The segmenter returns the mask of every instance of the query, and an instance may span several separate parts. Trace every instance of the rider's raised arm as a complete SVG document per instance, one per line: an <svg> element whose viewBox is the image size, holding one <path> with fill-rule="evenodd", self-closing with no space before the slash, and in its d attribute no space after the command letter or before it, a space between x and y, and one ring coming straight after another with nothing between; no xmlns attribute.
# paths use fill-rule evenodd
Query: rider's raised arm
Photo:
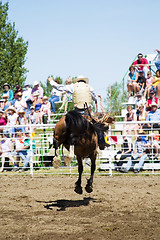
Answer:
<svg viewBox="0 0 160 240"><path fill-rule="evenodd" d="M53 80L48 79L49 83L50 81L51 86L52 86L56 89L63 92L68 92L72 94L74 90L73 84L67 85L59 84L57 83Z"/></svg>

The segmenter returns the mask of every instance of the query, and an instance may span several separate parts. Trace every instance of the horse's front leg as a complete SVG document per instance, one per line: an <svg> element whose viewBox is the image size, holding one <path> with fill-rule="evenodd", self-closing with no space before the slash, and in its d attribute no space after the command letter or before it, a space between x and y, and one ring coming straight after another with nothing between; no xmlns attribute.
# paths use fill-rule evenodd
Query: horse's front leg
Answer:
<svg viewBox="0 0 160 240"><path fill-rule="evenodd" d="M77 157L78 165L79 178L78 179L76 183L75 182L75 187L74 191L79 194L82 194L83 192L81 185L81 181L83 169L82 158L81 157Z"/></svg>
<svg viewBox="0 0 160 240"><path fill-rule="evenodd" d="M59 168L61 161L61 159L59 153L58 143L56 139L53 140L53 145L55 149L55 156L53 160L53 166L55 169Z"/></svg>
<svg viewBox="0 0 160 240"><path fill-rule="evenodd" d="M93 178L96 167L96 162L95 164L96 160L96 156L98 154L96 154L92 156L90 156L91 162L91 173L90 177L87 181L87 186L86 184L85 190L89 193L91 193L93 190Z"/></svg>

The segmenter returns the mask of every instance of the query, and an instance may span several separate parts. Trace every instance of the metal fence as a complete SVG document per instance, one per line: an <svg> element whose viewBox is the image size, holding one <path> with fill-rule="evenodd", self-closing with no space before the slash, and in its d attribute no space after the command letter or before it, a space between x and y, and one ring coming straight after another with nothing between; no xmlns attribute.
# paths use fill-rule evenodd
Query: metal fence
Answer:
<svg viewBox="0 0 160 240"><path fill-rule="evenodd" d="M68 151L59 147L59 151L61 158L61 164L59 169L54 169L52 164L54 160L55 152L52 146L54 128L56 124L38 124L34 125L28 125L4 126L3 131L0 136L1 148L7 138L11 143L11 147L10 154L14 159L17 166L15 167L6 154L5 161L4 172L11 174L16 171L18 175L20 171L26 174L77 174L77 164L76 157L74 157L72 162L69 167L65 166L63 161ZM135 150L136 141L139 136L143 138L148 146L146 147L147 151L144 161L140 169L140 173L146 174L159 174L160 172L159 140L160 130L158 126L158 122L135 122L118 122L111 128L107 131L105 139L111 145L104 150L99 152L97 159L97 167L96 174L107 174L111 175L115 174L119 174L124 171L119 171L126 168L128 163L130 162L130 166L128 173L132 174L142 159L139 157L134 159L132 156ZM23 159L19 152L17 149L17 143L18 139L23 140L30 138L30 143L28 151ZM121 148L124 144L124 136L132 147L132 152L128 157L121 159L124 149ZM90 159L84 159L84 171L86 175L90 173ZM23 169L26 156L28 156L29 161L27 167ZM25 131L18 136L20 127ZM18 129L18 132L14 132L13 129ZM143 129L139 129L142 125L144 123ZM150 128L146 126L150 123ZM29 137L25 135L29 132ZM35 144L36 148L33 148Z"/></svg>

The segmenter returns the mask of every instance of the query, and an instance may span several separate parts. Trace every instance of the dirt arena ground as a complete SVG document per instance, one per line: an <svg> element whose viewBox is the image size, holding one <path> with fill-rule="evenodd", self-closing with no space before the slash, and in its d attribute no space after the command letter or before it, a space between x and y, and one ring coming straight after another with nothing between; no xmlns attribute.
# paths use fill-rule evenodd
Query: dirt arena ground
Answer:
<svg viewBox="0 0 160 240"><path fill-rule="evenodd" d="M141 240L145 239L160 240L160 176L115 176L111 177L107 176L95 176L94 181L94 193L88 194L84 191L82 195L77 195L74 191L74 186L77 176L41 175L36 175L32 176L19 174L12 176L2 174L0 182L0 240L8 239L43 240L104 240L108 239L111 240ZM86 183L86 177L83 175L83 188Z"/></svg>

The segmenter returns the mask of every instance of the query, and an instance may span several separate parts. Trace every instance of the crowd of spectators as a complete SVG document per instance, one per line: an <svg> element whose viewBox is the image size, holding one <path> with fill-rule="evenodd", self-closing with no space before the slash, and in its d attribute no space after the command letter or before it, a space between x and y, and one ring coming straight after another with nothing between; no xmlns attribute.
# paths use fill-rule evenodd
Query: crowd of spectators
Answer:
<svg viewBox="0 0 160 240"><path fill-rule="evenodd" d="M134 131L134 141L132 141L134 144L134 149L131 155L130 153L129 159L125 168L118 168L122 172L128 172L131 168L134 162L138 157L139 162L133 172L139 172L143 165L146 158L147 158L149 151L147 152L148 147L154 148L154 158L157 158L158 154L158 144L160 133L160 86L160 52L156 49L157 53L158 53L155 59L155 65L157 69L153 76L149 68L149 64L146 58L143 57L143 54L139 53L137 60L133 62L129 69L128 80L127 84L128 94L128 100L132 97L132 102L135 107L133 110L132 104L130 105L128 101L127 111L124 121L129 123L125 123L123 127L123 135L125 139L129 139ZM148 135L150 129L156 130L158 133L152 137L152 140L156 136L156 140L152 142L147 141L145 135ZM117 164L122 166L122 160ZM143 121L143 124L138 122ZM145 136L141 136L142 133Z"/></svg>
<svg viewBox="0 0 160 240"><path fill-rule="evenodd" d="M63 100L61 108L65 107L65 113L67 110L68 99L70 102L72 98L71 94L70 96L65 92L59 92L53 88L52 92L50 97L44 96L44 90L37 81L35 81L32 88L28 83L23 87L16 83L15 89L12 90L8 83L6 83L2 86L3 90L0 101L0 128L1 148L0 152L1 156L1 165L0 172L4 171L5 159L7 158L11 161L14 167L13 169L23 171L25 170L29 162L32 153L31 153L29 145L30 145L30 138L28 129L27 124L40 124L50 122L51 118L51 113L55 113L55 102L61 101L61 96ZM21 158L23 162L23 167L19 170L19 162ZM66 84L72 84L72 79L67 77ZM14 148L15 152L16 159L15 161L11 152ZM35 151L35 143L33 139L32 148ZM32 133L36 128L34 125L32 128ZM45 116L47 117L48 121L44 121ZM61 82L57 82L58 84Z"/></svg>

